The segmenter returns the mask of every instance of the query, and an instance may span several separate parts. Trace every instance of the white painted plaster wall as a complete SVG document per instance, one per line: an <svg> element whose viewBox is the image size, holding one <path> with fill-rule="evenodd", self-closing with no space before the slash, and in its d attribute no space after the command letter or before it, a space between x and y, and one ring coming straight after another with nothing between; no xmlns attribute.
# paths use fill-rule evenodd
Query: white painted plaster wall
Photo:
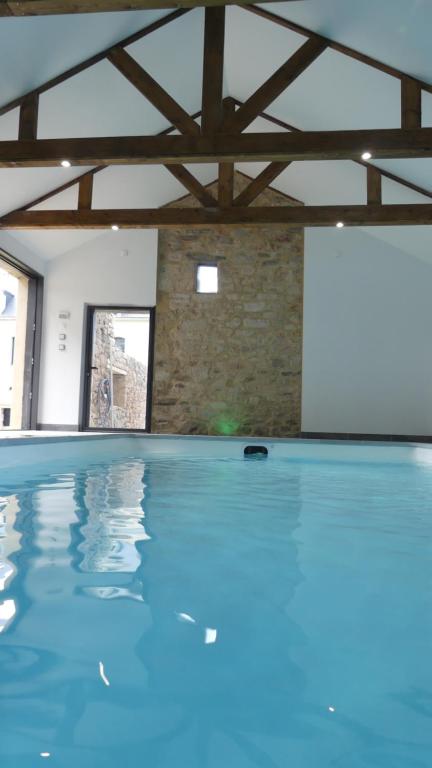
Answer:
<svg viewBox="0 0 432 768"><path fill-rule="evenodd" d="M429 263L357 229L332 229L306 229L305 254L304 338L302 419L302 431L432 435L432 247Z"/></svg>
<svg viewBox="0 0 432 768"><path fill-rule="evenodd" d="M111 305L155 306L156 300L157 234L156 230L109 232L48 263L46 271L40 391L38 422L42 424L78 425L84 325L84 309L86 304ZM62 328L58 315L63 310L71 312L66 328ZM66 351L59 351L59 341L58 336L60 332L66 332Z"/></svg>
<svg viewBox="0 0 432 768"><path fill-rule="evenodd" d="M6 231L0 231L0 256L2 251L7 255L12 256L20 261L25 265L44 276L46 264L41 258L11 235Z"/></svg>

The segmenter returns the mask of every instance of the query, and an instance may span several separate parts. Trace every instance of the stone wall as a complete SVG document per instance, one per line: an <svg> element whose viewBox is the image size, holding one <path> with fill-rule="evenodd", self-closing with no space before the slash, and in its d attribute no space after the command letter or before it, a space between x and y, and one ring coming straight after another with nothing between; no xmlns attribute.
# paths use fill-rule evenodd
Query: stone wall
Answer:
<svg viewBox="0 0 432 768"><path fill-rule="evenodd" d="M90 418L90 426L94 428L145 429L146 424L147 380L147 369L142 363L119 349L115 344L115 340L112 314L107 311L97 311L94 317L93 365L98 369L92 375Z"/></svg>
<svg viewBox="0 0 432 768"><path fill-rule="evenodd" d="M187 434L231 434L285 436L298 434L300 430L302 348L303 278L304 237L302 228L275 227L243 228L233 229L160 230L159 235L158 276L152 432ZM215 261L219 268L219 292L215 294L196 294L196 265ZM290 202L285 196L267 189L256 201L257 205L286 205ZM248 182L248 178L236 173L235 182L236 195ZM189 197L173 205L195 205L195 201Z"/></svg>

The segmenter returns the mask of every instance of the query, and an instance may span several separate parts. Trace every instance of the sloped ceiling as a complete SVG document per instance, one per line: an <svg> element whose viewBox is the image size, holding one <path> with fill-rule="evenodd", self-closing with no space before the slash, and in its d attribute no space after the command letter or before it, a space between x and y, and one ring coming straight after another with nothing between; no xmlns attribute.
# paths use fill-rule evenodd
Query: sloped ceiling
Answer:
<svg viewBox="0 0 432 768"><path fill-rule="evenodd" d="M430 42L430 32L432 20L432 8L430 0L324 0L308 0L298 2L265 4L265 9L275 13L360 51L410 74L430 82L431 75L432 53Z"/></svg>
<svg viewBox="0 0 432 768"><path fill-rule="evenodd" d="M0 21L0 72L5 73L0 86L0 104L4 104L166 14L148 11L113 14L6 19ZM329 0L306 0L264 6L265 8L413 74L431 81L432 57L428 31L432 28L432 2L423 0ZM271 115L306 130L396 127L400 119L400 83L393 78L329 49L268 108ZM40 97L39 137L96 136L156 133L166 129L167 121L105 60ZM302 44L305 38L247 11L233 6L227 8L224 94L243 101ZM155 77L189 113L200 110L201 97L203 34L203 9L196 9L130 46L127 51ZM362 204L366 199L365 169L351 161L292 163L272 186L309 204ZM94 207L158 207L183 194L185 189L161 166L118 166L104 170L95 177ZM23 205L82 173L84 169L0 169L0 214ZM38 231L9 233L44 259L51 259L100 234L96 231L45 232ZM432 250L431 227L371 228L372 234L426 258ZM379 161L379 166L432 190L432 160ZM391 181L383 181L383 202L426 202L425 198ZM0 139L17 137L18 109L0 118ZM76 205L76 187L41 205L46 208L62 208ZM216 167L209 165L190 167L204 185L216 177ZM432 95L423 95L424 125L432 125ZM281 130L261 117L248 130L262 131ZM254 177L264 165L255 163L240 164L238 168Z"/></svg>
<svg viewBox="0 0 432 768"><path fill-rule="evenodd" d="M49 79L140 29L167 14L160 11L142 11L144 12L34 17L1 19L0 28L0 62L1 72L5 74L1 82L1 104L5 103L26 92L40 85Z"/></svg>

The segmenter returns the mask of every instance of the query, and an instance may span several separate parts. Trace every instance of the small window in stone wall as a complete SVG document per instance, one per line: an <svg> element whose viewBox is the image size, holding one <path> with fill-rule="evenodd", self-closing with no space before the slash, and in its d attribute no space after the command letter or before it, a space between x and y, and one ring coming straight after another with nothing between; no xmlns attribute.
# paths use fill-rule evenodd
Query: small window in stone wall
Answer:
<svg viewBox="0 0 432 768"><path fill-rule="evenodd" d="M198 264L196 274L196 291L199 293L205 293L207 294L218 293L218 266L214 264Z"/></svg>
<svg viewBox="0 0 432 768"><path fill-rule="evenodd" d="M116 336L114 340L115 342L115 347L124 353L125 351L125 338L123 337Z"/></svg>

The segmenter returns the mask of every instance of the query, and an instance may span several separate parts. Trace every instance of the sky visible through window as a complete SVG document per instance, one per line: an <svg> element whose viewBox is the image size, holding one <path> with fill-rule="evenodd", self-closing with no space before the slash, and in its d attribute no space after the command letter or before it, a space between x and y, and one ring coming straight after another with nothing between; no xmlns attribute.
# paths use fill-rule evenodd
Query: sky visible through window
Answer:
<svg viewBox="0 0 432 768"><path fill-rule="evenodd" d="M198 265L197 272L197 293L218 293L218 267L215 265Z"/></svg>

